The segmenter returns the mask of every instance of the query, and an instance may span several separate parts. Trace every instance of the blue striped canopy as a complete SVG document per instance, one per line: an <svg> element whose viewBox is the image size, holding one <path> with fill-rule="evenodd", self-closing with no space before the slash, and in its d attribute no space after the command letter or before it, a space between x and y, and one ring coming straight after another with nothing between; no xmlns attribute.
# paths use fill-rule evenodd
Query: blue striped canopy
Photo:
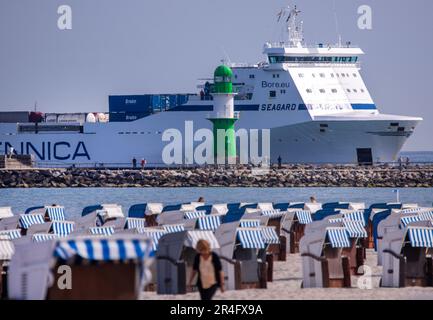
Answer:
<svg viewBox="0 0 433 320"><path fill-rule="evenodd" d="M67 236L74 230L74 226L75 224L74 222L64 221L53 221L52 223L52 227L53 233L57 235L62 237Z"/></svg>
<svg viewBox="0 0 433 320"><path fill-rule="evenodd" d="M237 230L237 239L238 239L240 243L242 248L249 249L262 249L266 247L266 245L264 241L263 240L263 235L261 229L239 228Z"/></svg>
<svg viewBox="0 0 433 320"><path fill-rule="evenodd" d="M284 215L284 213L279 210L281 209L276 209L272 210L262 210L262 214L263 216L276 217L280 217Z"/></svg>
<svg viewBox="0 0 433 320"><path fill-rule="evenodd" d="M400 221L401 221L402 226L405 227L409 225L410 223L417 222L421 221L420 217L416 215L412 216L405 216L401 217Z"/></svg>
<svg viewBox="0 0 433 320"><path fill-rule="evenodd" d="M208 230L215 231L221 224L221 216L219 215L209 215L205 216L198 218L197 222L198 226L198 229L203 230Z"/></svg>
<svg viewBox="0 0 433 320"><path fill-rule="evenodd" d="M199 211L188 211L184 213L185 220L186 219L193 219L201 217L206 216L206 210L201 210Z"/></svg>
<svg viewBox="0 0 433 320"><path fill-rule="evenodd" d="M56 239L59 237L55 234L44 233L40 233L38 234L34 234L32 237L32 241L37 242L42 242L49 241L55 239Z"/></svg>
<svg viewBox="0 0 433 320"><path fill-rule="evenodd" d="M433 248L433 228L419 227L408 227L408 233L410 242L412 247L431 248Z"/></svg>
<svg viewBox="0 0 433 320"><path fill-rule="evenodd" d="M137 228L137 231L141 234L143 234L147 236L152 239L152 250L155 251L158 249L158 243L160 238L167 232L161 229L149 228Z"/></svg>
<svg viewBox="0 0 433 320"><path fill-rule="evenodd" d="M185 230L185 228L183 224L176 224L172 225L165 225L163 226L164 230L168 233L172 233L181 232Z"/></svg>
<svg viewBox="0 0 433 320"><path fill-rule="evenodd" d="M326 228L326 235L333 248L345 248L350 247L350 242L346 228L342 227L328 227L330 228Z"/></svg>
<svg viewBox="0 0 433 320"><path fill-rule="evenodd" d="M267 244L276 244L280 243L280 240L278 235L274 226L264 226L266 227L262 227L262 229L263 241Z"/></svg>
<svg viewBox="0 0 433 320"><path fill-rule="evenodd" d="M146 228L146 220L142 218L127 218L126 221L126 227L127 229L140 228Z"/></svg>
<svg viewBox="0 0 433 320"><path fill-rule="evenodd" d="M418 215L420 219L420 220L425 221L433 221L433 211L428 211L424 212L420 212Z"/></svg>
<svg viewBox="0 0 433 320"><path fill-rule="evenodd" d="M90 227L89 229L91 234L94 235L102 235L109 236L114 234L114 227L110 226L103 226L99 227Z"/></svg>
<svg viewBox="0 0 433 320"><path fill-rule="evenodd" d="M38 224L42 224L46 221L44 221L44 216L41 214L23 214L25 215L20 215L20 221L19 219L20 224L23 229L28 229L31 225Z"/></svg>
<svg viewBox="0 0 433 320"><path fill-rule="evenodd" d="M410 213L415 213L419 211L423 210L423 208L417 207L413 208L411 208L403 209L399 212L403 214Z"/></svg>
<svg viewBox="0 0 433 320"><path fill-rule="evenodd" d="M144 239L122 239L100 238L84 238L82 239L60 240L57 244L54 255L64 260L67 260L75 256L78 256L84 259L90 260L107 261L120 261L132 259L145 259L150 253L150 242Z"/></svg>
<svg viewBox="0 0 433 320"><path fill-rule="evenodd" d="M345 219L346 220L355 221L359 221L363 222L364 227L366 223L365 220L364 215L364 211L362 210L358 211L356 211L345 213L343 214Z"/></svg>
<svg viewBox="0 0 433 320"><path fill-rule="evenodd" d="M240 222L240 227L243 228L255 228L260 226L260 220L256 219L241 219Z"/></svg>
<svg viewBox="0 0 433 320"><path fill-rule="evenodd" d="M12 240L16 239L21 238L21 233L20 229L12 229L10 230L4 230L0 231L0 236L2 235L6 235Z"/></svg>
<svg viewBox="0 0 433 320"><path fill-rule="evenodd" d="M328 221L330 223L344 223L342 222L346 220L343 218L329 218Z"/></svg>
<svg viewBox="0 0 433 320"><path fill-rule="evenodd" d="M345 228L346 228L350 238L366 238L367 236L367 232L364 226L364 222L359 220L357 221L345 220L343 223Z"/></svg>
<svg viewBox="0 0 433 320"><path fill-rule="evenodd" d="M309 211L296 211L296 213L295 213L299 223L302 224L308 224L312 222L313 221L312 219L311 212Z"/></svg>
<svg viewBox="0 0 433 320"><path fill-rule="evenodd" d="M59 207L55 206L57 207L47 207L47 209L46 211L51 222L52 221L63 221L65 220L65 216L64 207Z"/></svg>

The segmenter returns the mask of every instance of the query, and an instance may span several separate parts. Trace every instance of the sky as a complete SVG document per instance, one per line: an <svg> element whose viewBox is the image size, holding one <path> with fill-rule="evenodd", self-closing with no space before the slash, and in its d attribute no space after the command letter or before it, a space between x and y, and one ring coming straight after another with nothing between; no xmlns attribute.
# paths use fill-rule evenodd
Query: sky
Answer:
<svg viewBox="0 0 433 320"><path fill-rule="evenodd" d="M433 98L432 80L433 70L433 18L433 0L297 0L92 0L0 0L0 111L21 110L33 110L36 100L39 112L92 112L108 110L108 94L174 93L196 92L199 78L208 78L223 58L235 62L256 62L264 60L262 49L264 42L279 40L280 28L276 22L276 14L286 4L297 4L304 22L304 33L307 44L336 43L339 33L344 42L349 41L361 47L367 53L362 59L361 74L376 104L382 113L418 116L425 118L403 149L407 151L433 151L433 109L431 105ZM69 5L72 10L72 30L58 30L57 21L60 16L57 12L59 5ZM358 29L358 7L367 4L372 8L372 30Z"/></svg>

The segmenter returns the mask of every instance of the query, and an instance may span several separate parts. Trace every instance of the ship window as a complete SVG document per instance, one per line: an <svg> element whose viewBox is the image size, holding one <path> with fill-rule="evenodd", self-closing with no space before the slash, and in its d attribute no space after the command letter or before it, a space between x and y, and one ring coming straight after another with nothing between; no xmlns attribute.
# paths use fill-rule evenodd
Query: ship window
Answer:
<svg viewBox="0 0 433 320"><path fill-rule="evenodd" d="M320 77L325 78L325 74L324 73L320 73Z"/></svg>
<svg viewBox="0 0 433 320"><path fill-rule="evenodd" d="M276 91L272 90L273 91L269 91L269 97L271 98L275 98L276 96Z"/></svg>
<svg viewBox="0 0 433 320"><path fill-rule="evenodd" d="M398 132L404 132L405 131L405 127L399 127L398 130Z"/></svg>
<svg viewBox="0 0 433 320"><path fill-rule="evenodd" d="M348 90L346 91L350 93L352 91L350 89L346 89Z"/></svg>
<svg viewBox="0 0 433 320"><path fill-rule="evenodd" d="M356 94L358 92L357 89L353 89L353 90Z"/></svg>
<svg viewBox="0 0 433 320"><path fill-rule="evenodd" d="M328 124L320 124L320 127L323 128L328 128Z"/></svg>
<svg viewBox="0 0 433 320"><path fill-rule="evenodd" d="M343 77L345 77L345 74L343 73L340 75Z"/></svg>
<svg viewBox="0 0 433 320"><path fill-rule="evenodd" d="M334 78L334 75L335 74L331 73L331 77Z"/></svg>
<svg viewBox="0 0 433 320"><path fill-rule="evenodd" d="M325 93L325 89L320 89L320 91L319 89L320 93Z"/></svg>
<svg viewBox="0 0 433 320"><path fill-rule="evenodd" d="M312 90L310 89L306 89L307 94L308 93L312 93Z"/></svg>
<svg viewBox="0 0 433 320"><path fill-rule="evenodd" d="M351 77L350 76L347 72L346 75L347 77Z"/></svg>
<svg viewBox="0 0 433 320"><path fill-rule="evenodd" d="M255 75L254 74L250 74L249 77L250 79L254 79L255 77Z"/></svg>
<svg viewBox="0 0 433 320"><path fill-rule="evenodd" d="M336 76L339 77L339 75L340 74L336 73Z"/></svg>
<svg viewBox="0 0 433 320"><path fill-rule="evenodd" d="M360 89L363 94L365 91L364 89Z"/></svg>
<svg viewBox="0 0 433 320"><path fill-rule="evenodd" d="M298 74L299 78L303 78L304 76L304 74L302 73L300 73Z"/></svg>
<svg viewBox="0 0 433 320"><path fill-rule="evenodd" d="M333 89L331 90L333 93L337 93L337 89Z"/></svg>
<svg viewBox="0 0 433 320"><path fill-rule="evenodd" d="M312 77L315 78L315 74L313 72Z"/></svg>
<svg viewBox="0 0 433 320"><path fill-rule="evenodd" d="M286 92L286 90L280 90L281 95L282 94L285 94Z"/></svg>
<svg viewBox="0 0 433 320"><path fill-rule="evenodd" d="M353 73L353 76L356 77L357 77L357 74Z"/></svg>
<svg viewBox="0 0 433 320"><path fill-rule="evenodd" d="M390 126L398 127L399 125L399 123L390 123Z"/></svg>

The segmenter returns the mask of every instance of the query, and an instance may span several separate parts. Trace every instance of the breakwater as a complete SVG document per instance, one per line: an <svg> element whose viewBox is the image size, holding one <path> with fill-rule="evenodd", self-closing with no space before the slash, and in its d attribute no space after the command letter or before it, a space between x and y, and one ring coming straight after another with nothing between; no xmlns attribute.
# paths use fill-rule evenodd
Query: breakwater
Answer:
<svg viewBox="0 0 433 320"><path fill-rule="evenodd" d="M327 165L321 166L294 165L281 168L264 169L247 167L227 168L186 168L173 170L165 169L147 169L143 170L123 169L119 170L99 169L40 169L18 170L4 169L0 170L0 188L19 188L42 187L54 188L77 187L426 187L433 187L433 166L413 166L402 168L383 166L366 167L350 166L335 166Z"/></svg>

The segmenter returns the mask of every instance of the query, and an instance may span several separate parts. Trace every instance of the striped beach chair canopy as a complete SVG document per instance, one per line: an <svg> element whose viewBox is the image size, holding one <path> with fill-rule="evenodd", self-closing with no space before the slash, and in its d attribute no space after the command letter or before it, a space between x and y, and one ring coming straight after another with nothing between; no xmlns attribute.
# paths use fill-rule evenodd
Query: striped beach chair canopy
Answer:
<svg viewBox="0 0 433 320"><path fill-rule="evenodd" d="M280 217L284 215L285 213L280 211L280 209L274 209L270 210L262 210L261 214L264 216L267 216L271 218L274 217Z"/></svg>
<svg viewBox="0 0 433 320"><path fill-rule="evenodd" d="M433 248L433 228L423 227L408 227L407 233L412 247L429 248Z"/></svg>
<svg viewBox="0 0 433 320"><path fill-rule="evenodd" d="M357 220L354 221L350 220L344 220L343 223L344 226L347 230L348 234L350 238L366 238L367 236L367 232L364 226L364 225L363 221Z"/></svg>
<svg viewBox="0 0 433 320"><path fill-rule="evenodd" d="M343 217L339 218L329 218L328 221L330 223L343 223L344 219Z"/></svg>
<svg viewBox="0 0 433 320"><path fill-rule="evenodd" d="M21 238L21 230L19 229L11 229L9 230L4 230L0 231L0 236L5 235L7 235L8 236L10 240L12 240L16 239Z"/></svg>
<svg viewBox="0 0 433 320"><path fill-rule="evenodd" d="M187 237L185 245L189 246L192 248L196 248L197 242L200 240L207 240L209 243L212 249L216 249L220 248L218 241L212 231L198 230L192 230L187 232Z"/></svg>
<svg viewBox="0 0 433 320"><path fill-rule="evenodd" d="M402 226L405 227L414 222L418 222L421 221L420 217L417 215L412 215L410 216L405 216L401 217L400 221Z"/></svg>
<svg viewBox="0 0 433 320"><path fill-rule="evenodd" d="M263 242L264 240L265 244L276 244L280 243L280 240L278 235L276 231L276 227L274 226L266 226L262 228Z"/></svg>
<svg viewBox="0 0 433 320"><path fill-rule="evenodd" d="M310 211L302 210L300 211L296 211L295 213L299 223L302 224L308 224L312 222L313 221L312 216Z"/></svg>
<svg viewBox="0 0 433 320"><path fill-rule="evenodd" d="M415 213L420 211L424 209L425 208L420 207L416 207L414 208L410 208L402 209L400 212L400 213L405 214Z"/></svg>
<svg viewBox="0 0 433 320"><path fill-rule="evenodd" d="M57 244L54 255L59 258L66 260L77 256L87 260L95 261L121 261L133 259L142 260L150 256L151 250L151 239L138 239L92 238L85 238L70 239L60 240Z"/></svg>
<svg viewBox="0 0 433 320"><path fill-rule="evenodd" d="M28 229L31 225L38 224L42 224L46 221L44 221L44 216L41 214L24 214L20 215L20 220L19 220L21 228L26 229Z"/></svg>
<svg viewBox="0 0 433 320"><path fill-rule="evenodd" d="M65 219L65 211L64 207L60 206L48 206L50 207L46 207L46 212L48 215L50 221L64 221Z"/></svg>
<svg viewBox="0 0 433 320"><path fill-rule="evenodd" d="M206 216L206 210L200 210L198 211L188 211L184 212L184 218L187 219L193 219L201 217Z"/></svg>
<svg viewBox="0 0 433 320"><path fill-rule="evenodd" d="M158 247L158 243L160 238L165 234L166 234L166 231L162 229L150 228L137 228L138 233L143 234L151 238L152 242L152 249L153 251L157 251Z"/></svg>
<svg viewBox="0 0 433 320"><path fill-rule="evenodd" d="M100 227L90 227L89 230L92 235L96 235L109 236L114 234L114 227L110 226L102 226Z"/></svg>
<svg viewBox="0 0 433 320"><path fill-rule="evenodd" d="M258 219L241 219L240 222L240 227L243 228L255 228L260 227L260 220Z"/></svg>
<svg viewBox="0 0 433 320"><path fill-rule="evenodd" d="M185 230L185 228L183 224L172 224L170 225L164 225L163 227L166 232L169 233L181 232Z"/></svg>
<svg viewBox="0 0 433 320"><path fill-rule="evenodd" d="M345 220L354 221L362 221L365 226L365 223L366 225L364 216L364 212L363 210L359 210L357 211L347 212L343 213L344 218Z"/></svg>
<svg viewBox="0 0 433 320"><path fill-rule="evenodd" d="M146 225L146 220L142 218L127 218L126 221L126 229L142 228L146 228L147 224Z"/></svg>
<svg viewBox="0 0 433 320"><path fill-rule="evenodd" d="M419 212L418 215L420 220L423 221L433 221L433 211L422 211L424 212Z"/></svg>
<svg viewBox="0 0 433 320"><path fill-rule="evenodd" d="M10 260L12 257L15 251L14 245L8 235L0 235L0 260Z"/></svg>
<svg viewBox="0 0 433 320"><path fill-rule="evenodd" d="M262 230L258 228L238 228L237 231L237 238L242 248L247 249L262 249L266 247L266 245L263 239L263 237Z"/></svg>
<svg viewBox="0 0 433 320"><path fill-rule="evenodd" d="M350 242L346 228L342 227L330 227L326 228L326 236L328 240L333 248L345 248L350 247Z"/></svg>
<svg viewBox="0 0 433 320"><path fill-rule="evenodd" d="M197 223L197 225L198 229L203 230L209 230L214 231L221 225L222 215L209 215L198 218Z"/></svg>
<svg viewBox="0 0 433 320"><path fill-rule="evenodd" d="M51 227L54 234L60 237L64 237L69 235L74 230L75 222L69 221L53 221Z"/></svg>
<svg viewBox="0 0 433 320"><path fill-rule="evenodd" d="M32 241L37 242L43 242L53 240L58 238L58 235L49 233L40 233L32 235Z"/></svg>

